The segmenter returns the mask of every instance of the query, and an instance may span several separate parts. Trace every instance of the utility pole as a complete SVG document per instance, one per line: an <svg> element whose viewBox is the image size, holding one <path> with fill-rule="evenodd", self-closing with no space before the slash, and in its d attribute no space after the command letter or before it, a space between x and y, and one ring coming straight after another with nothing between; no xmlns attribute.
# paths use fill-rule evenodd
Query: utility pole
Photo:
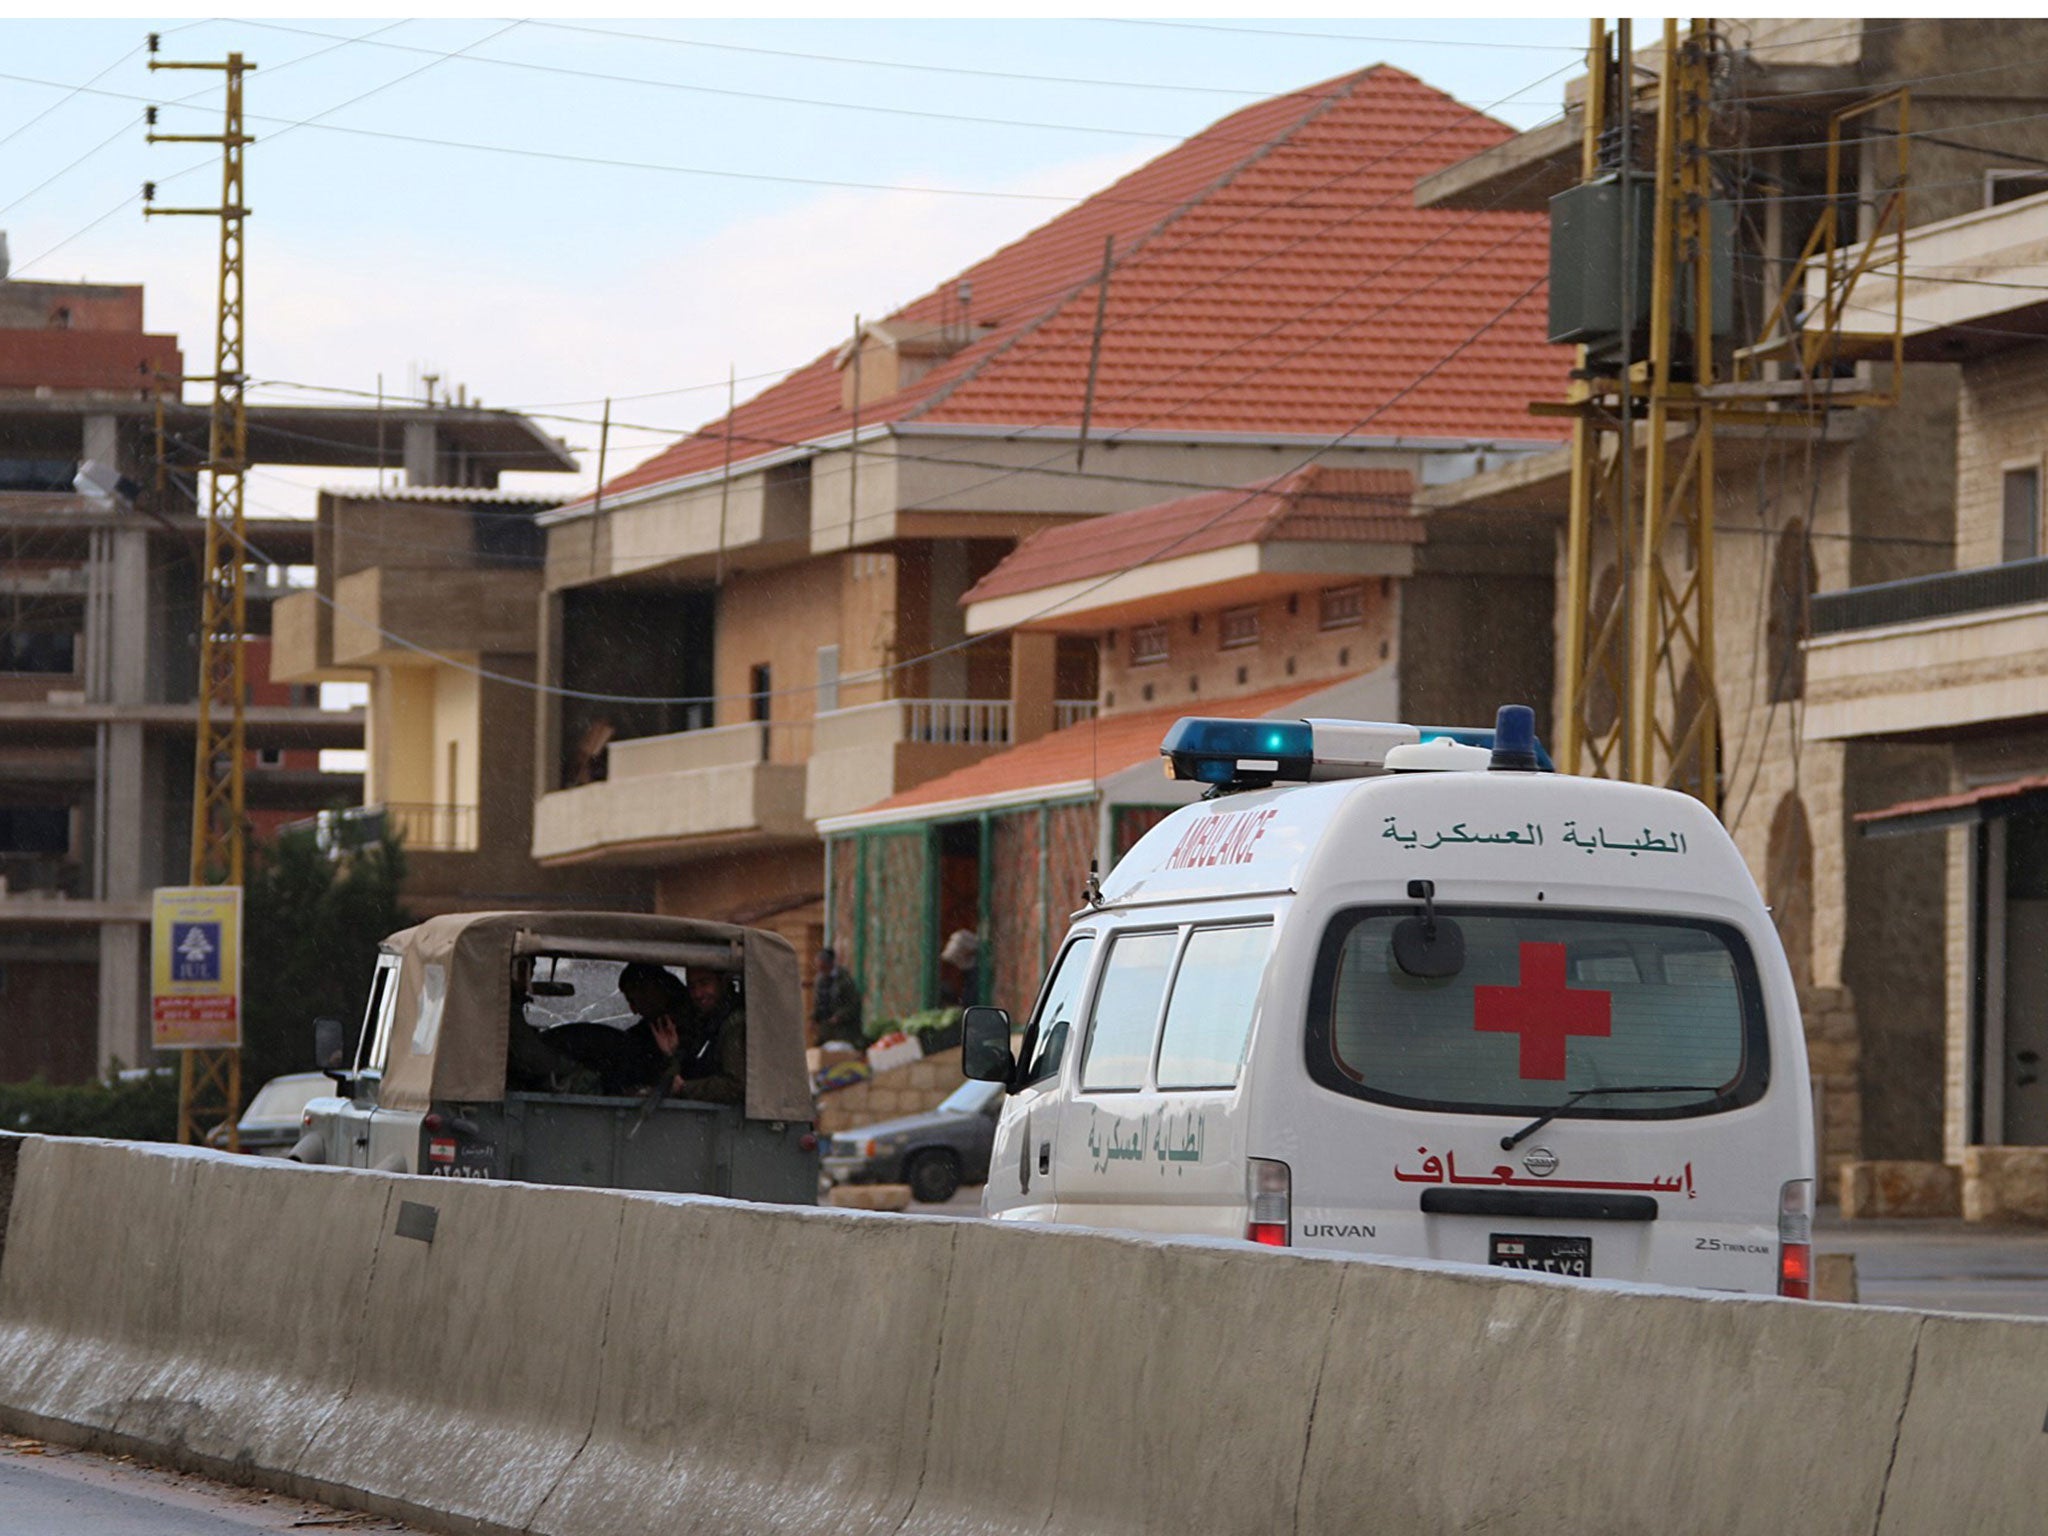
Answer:
<svg viewBox="0 0 2048 1536"><path fill-rule="evenodd" d="M218 207L145 208L145 215L216 217L220 226L216 354L206 462L209 486L205 532L190 877L192 886L243 886L245 873L245 594L244 481L247 465L246 371L244 345L244 149L252 140L243 130L243 76L255 66L233 52L220 62L170 62L155 57L159 39L151 33L149 69L218 70L226 76L223 132L213 134L148 134L148 143L217 143L222 149L221 195ZM216 1119L226 1121L231 1149L239 1150L240 1049L235 1047L181 1051L178 1140L190 1144ZM153 186L145 186L145 202L153 200Z"/></svg>
<svg viewBox="0 0 2048 1536"><path fill-rule="evenodd" d="M1568 399L1535 404L1536 413L1570 418L1573 429L1560 758L1566 771L1680 788L1719 812L1721 716L1714 659L1716 427L1824 430L1830 411L1895 403L1902 387L1908 141L1906 92L1899 90L1828 114L1826 183L1814 229L1753 336L1737 336L1733 301L1737 235L1730 204L1716 195L1712 147L1716 59L1724 51L1710 21L1664 22L1658 70L1637 65L1628 21L1591 23L1580 184L1552 199L1551 341L1580 344ZM1842 150L1891 138L1895 165L1863 232L1844 219L1844 199L1861 195ZM1887 333L1844 336L1843 324L1857 280L1890 276L1893 318ZM1638 75L1653 76L1656 136L1649 166L1637 152ZM1890 358L1889 383L1857 373L1858 361Z"/></svg>
<svg viewBox="0 0 2048 1536"><path fill-rule="evenodd" d="M1627 20L1611 36L1597 20L1592 25L1580 185L1553 204L1553 339L1581 342L1571 395L1562 405L1538 408L1573 419L1573 455L1567 550L1566 688L1560 743L1566 771L1681 787L1718 811L1718 710L1713 659L1715 289L1731 260L1724 214L1713 201L1710 152L1713 46L1710 23L1694 20L1682 42L1676 20L1664 23L1653 167L1646 172L1636 152L1637 69ZM1611 552L1617 580L1594 584L1595 547Z"/></svg>

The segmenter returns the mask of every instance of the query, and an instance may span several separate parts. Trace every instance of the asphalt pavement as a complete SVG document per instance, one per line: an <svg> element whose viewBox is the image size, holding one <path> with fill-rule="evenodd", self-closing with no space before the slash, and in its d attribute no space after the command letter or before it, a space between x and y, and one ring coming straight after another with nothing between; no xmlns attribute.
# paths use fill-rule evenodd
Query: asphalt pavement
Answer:
<svg viewBox="0 0 2048 1536"><path fill-rule="evenodd" d="M415 1528L383 1517L353 1513L143 1465L126 1458L105 1456L0 1433L0 1529L7 1536L250 1536L254 1533L307 1532L417 1533Z"/></svg>
<svg viewBox="0 0 2048 1536"><path fill-rule="evenodd" d="M2048 1318L2048 1232L2038 1228L1991 1226L1954 1220L1868 1221L1847 1222L1825 1212L1816 1223L1815 1244L1819 1252L1855 1254L1860 1300L1863 1304Z"/></svg>

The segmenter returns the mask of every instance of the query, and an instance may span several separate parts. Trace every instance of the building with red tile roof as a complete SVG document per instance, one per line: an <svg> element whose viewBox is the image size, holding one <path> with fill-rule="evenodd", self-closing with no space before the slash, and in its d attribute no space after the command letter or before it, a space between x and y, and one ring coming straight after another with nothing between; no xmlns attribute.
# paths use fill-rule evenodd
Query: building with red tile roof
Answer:
<svg viewBox="0 0 2048 1536"><path fill-rule="evenodd" d="M1442 212L1413 206L1416 179L1507 140L1510 130L1399 69L1380 65L1241 110L868 328L858 342L866 379L858 410L848 377L855 345L839 346L604 486L604 501L855 435L928 427L1006 428L1071 440L1083 423L1107 442L1148 433L1546 445L1562 435L1526 405L1561 392L1568 356L1545 341L1547 222L1527 212ZM1106 243L1113 254L1107 295L1099 306Z"/></svg>
<svg viewBox="0 0 2048 1536"><path fill-rule="evenodd" d="M1564 389L1568 357L1546 343L1547 224L1539 213L1417 210L1417 178L1505 141L1510 130L1401 71L1379 65L1242 109L962 272L574 504L551 513L540 674L548 694L533 853L543 861L654 869L659 908L746 921L765 913L803 949L867 914L891 914L870 936L847 927L841 948L870 981L870 1013L929 1002L947 924L976 926L985 871L1013 889L1028 821L1047 870L1087 863L1108 812L981 825L929 815L912 830L863 832L866 886L840 893L817 829L924 792L972 799L984 759L993 783L1043 787L1075 737L1055 727L1101 713L1101 739L1153 730L1118 718L1347 685L1381 712L1491 679L1468 653L1480 643L1548 682L1550 549L1450 538L1426 545L1409 505L1418 489L1556 446L1561 428L1526 408ZM1115 603L1063 602L1058 621L1017 625L988 613L1078 584L1102 586ZM988 934L991 977L1037 964L1040 936ZM1529 645L1517 581L1543 596L1540 644ZM1425 620L1439 627L1418 661L1404 627Z"/></svg>

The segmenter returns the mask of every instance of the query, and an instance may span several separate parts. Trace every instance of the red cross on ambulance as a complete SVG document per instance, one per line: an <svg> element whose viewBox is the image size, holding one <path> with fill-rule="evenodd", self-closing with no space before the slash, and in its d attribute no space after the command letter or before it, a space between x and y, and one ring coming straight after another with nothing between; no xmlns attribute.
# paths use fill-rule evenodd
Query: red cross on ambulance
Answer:
<svg viewBox="0 0 2048 1536"><path fill-rule="evenodd" d="M1478 986L1474 987L1475 1031L1509 1033L1520 1035L1519 1075L1523 1080L1560 1081L1566 1077L1567 1042L1570 1036L1607 1037L1611 1032L1611 994L1605 990L1573 989L1567 985L1567 951L1563 943L1523 942L1519 950L1519 986Z"/></svg>

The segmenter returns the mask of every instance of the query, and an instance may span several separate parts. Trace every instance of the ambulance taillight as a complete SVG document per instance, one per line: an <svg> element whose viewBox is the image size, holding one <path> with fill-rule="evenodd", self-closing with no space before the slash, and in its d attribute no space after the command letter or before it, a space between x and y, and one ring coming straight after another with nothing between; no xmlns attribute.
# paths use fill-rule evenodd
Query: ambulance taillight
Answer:
<svg viewBox="0 0 2048 1536"><path fill-rule="evenodd" d="M1247 1178L1249 1215L1246 1237L1252 1242L1267 1246L1286 1247L1291 1245L1291 1174L1287 1164L1279 1161L1253 1158L1248 1160Z"/></svg>
<svg viewBox="0 0 2048 1536"><path fill-rule="evenodd" d="M1781 1186L1778 1220L1779 1253L1777 1294L1787 1297L1809 1299L1812 1293L1813 1258L1811 1241L1812 1225L1813 1182L1807 1179L1788 1180Z"/></svg>

